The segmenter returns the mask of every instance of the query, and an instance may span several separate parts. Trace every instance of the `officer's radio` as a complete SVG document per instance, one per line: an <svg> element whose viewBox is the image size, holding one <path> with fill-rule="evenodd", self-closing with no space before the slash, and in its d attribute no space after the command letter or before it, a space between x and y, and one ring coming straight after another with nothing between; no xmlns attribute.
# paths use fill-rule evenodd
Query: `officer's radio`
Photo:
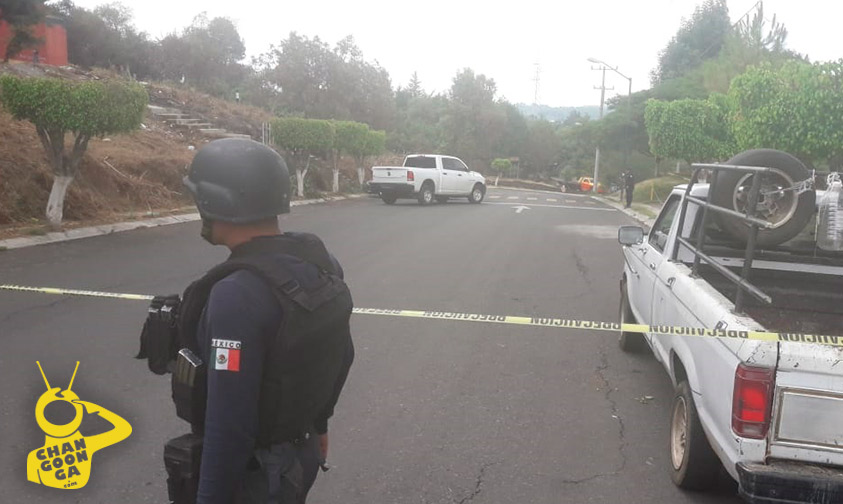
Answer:
<svg viewBox="0 0 843 504"><path fill-rule="evenodd" d="M170 501L175 504L194 504L198 490L203 441L200 428L198 431L171 439L164 447L164 459L168 477L167 482ZM172 371L172 393L178 417L190 422L195 429L203 423L205 407L205 384L207 366L192 350L184 348L178 352Z"/></svg>
<svg viewBox="0 0 843 504"><path fill-rule="evenodd" d="M200 465L202 453L203 438L200 434L189 433L170 440L164 447L164 462L168 474L167 483L170 502L174 504L195 504L198 492L200 473Z"/></svg>

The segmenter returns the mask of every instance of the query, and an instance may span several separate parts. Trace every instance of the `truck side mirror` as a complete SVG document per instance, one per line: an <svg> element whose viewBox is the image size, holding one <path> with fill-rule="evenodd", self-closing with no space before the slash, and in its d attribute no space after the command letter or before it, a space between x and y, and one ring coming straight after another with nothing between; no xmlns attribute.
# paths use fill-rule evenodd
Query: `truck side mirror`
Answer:
<svg viewBox="0 0 843 504"><path fill-rule="evenodd" d="M640 244L643 242L644 232L642 228L638 226L621 226L618 231L618 239L619 243L626 246L630 246Z"/></svg>

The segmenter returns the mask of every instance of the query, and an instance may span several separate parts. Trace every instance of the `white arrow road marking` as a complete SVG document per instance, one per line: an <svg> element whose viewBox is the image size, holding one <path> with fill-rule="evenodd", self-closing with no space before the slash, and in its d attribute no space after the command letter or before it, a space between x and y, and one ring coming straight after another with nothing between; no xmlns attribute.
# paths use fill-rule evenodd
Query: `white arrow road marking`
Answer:
<svg viewBox="0 0 843 504"><path fill-rule="evenodd" d="M518 214L522 213L523 210L528 210L531 208L526 206L521 205L519 206L514 207L516 211L516 214Z"/></svg>

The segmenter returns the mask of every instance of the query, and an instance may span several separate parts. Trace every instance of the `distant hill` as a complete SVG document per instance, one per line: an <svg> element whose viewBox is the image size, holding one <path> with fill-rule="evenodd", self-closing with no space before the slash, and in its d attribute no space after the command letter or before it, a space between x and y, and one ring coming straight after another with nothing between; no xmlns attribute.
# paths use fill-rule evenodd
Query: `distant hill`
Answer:
<svg viewBox="0 0 843 504"><path fill-rule="evenodd" d="M568 117L571 112L576 111L583 115L590 117L592 119L597 119L599 116L599 106L563 107L553 107L545 105L527 104L520 103L515 105L525 116L529 117L544 118L550 121L559 122L563 121Z"/></svg>

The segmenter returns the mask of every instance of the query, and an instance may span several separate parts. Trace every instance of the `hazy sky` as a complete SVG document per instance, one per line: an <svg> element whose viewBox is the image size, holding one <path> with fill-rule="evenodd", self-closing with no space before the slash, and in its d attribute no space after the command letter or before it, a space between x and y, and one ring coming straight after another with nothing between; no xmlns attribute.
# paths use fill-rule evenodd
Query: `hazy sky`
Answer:
<svg viewBox="0 0 843 504"><path fill-rule="evenodd" d="M602 59L633 79L633 91L649 87L649 72L656 64L658 51L663 48L676 31L683 17L690 17L698 0L564 0L552 1L523 0L511 2L426 0L422 2L321 0L313 1L203 0L123 0L133 10L136 26L157 38L189 24L195 15L205 10L210 17L225 16L234 20L245 40L248 55L259 55L294 31L307 36L317 36L332 45L346 35L352 34L367 60L376 60L390 73L394 85L405 85L416 70L426 91L445 91L458 69L469 67L496 80L499 95L513 102L534 102L536 62L540 69L538 102L556 106L599 104L599 72L591 71L590 57ZM819 61L843 57L838 35L843 3L838 0L765 0L765 11L768 18L776 14L789 30L788 47ZM729 0L730 14L735 21L754 5L757 0ZM627 93L628 81L615 75L607 75L607 85L616 87L606 95ZM107 2L101 0L76 0L75 4L88 8Z"/></svg>

